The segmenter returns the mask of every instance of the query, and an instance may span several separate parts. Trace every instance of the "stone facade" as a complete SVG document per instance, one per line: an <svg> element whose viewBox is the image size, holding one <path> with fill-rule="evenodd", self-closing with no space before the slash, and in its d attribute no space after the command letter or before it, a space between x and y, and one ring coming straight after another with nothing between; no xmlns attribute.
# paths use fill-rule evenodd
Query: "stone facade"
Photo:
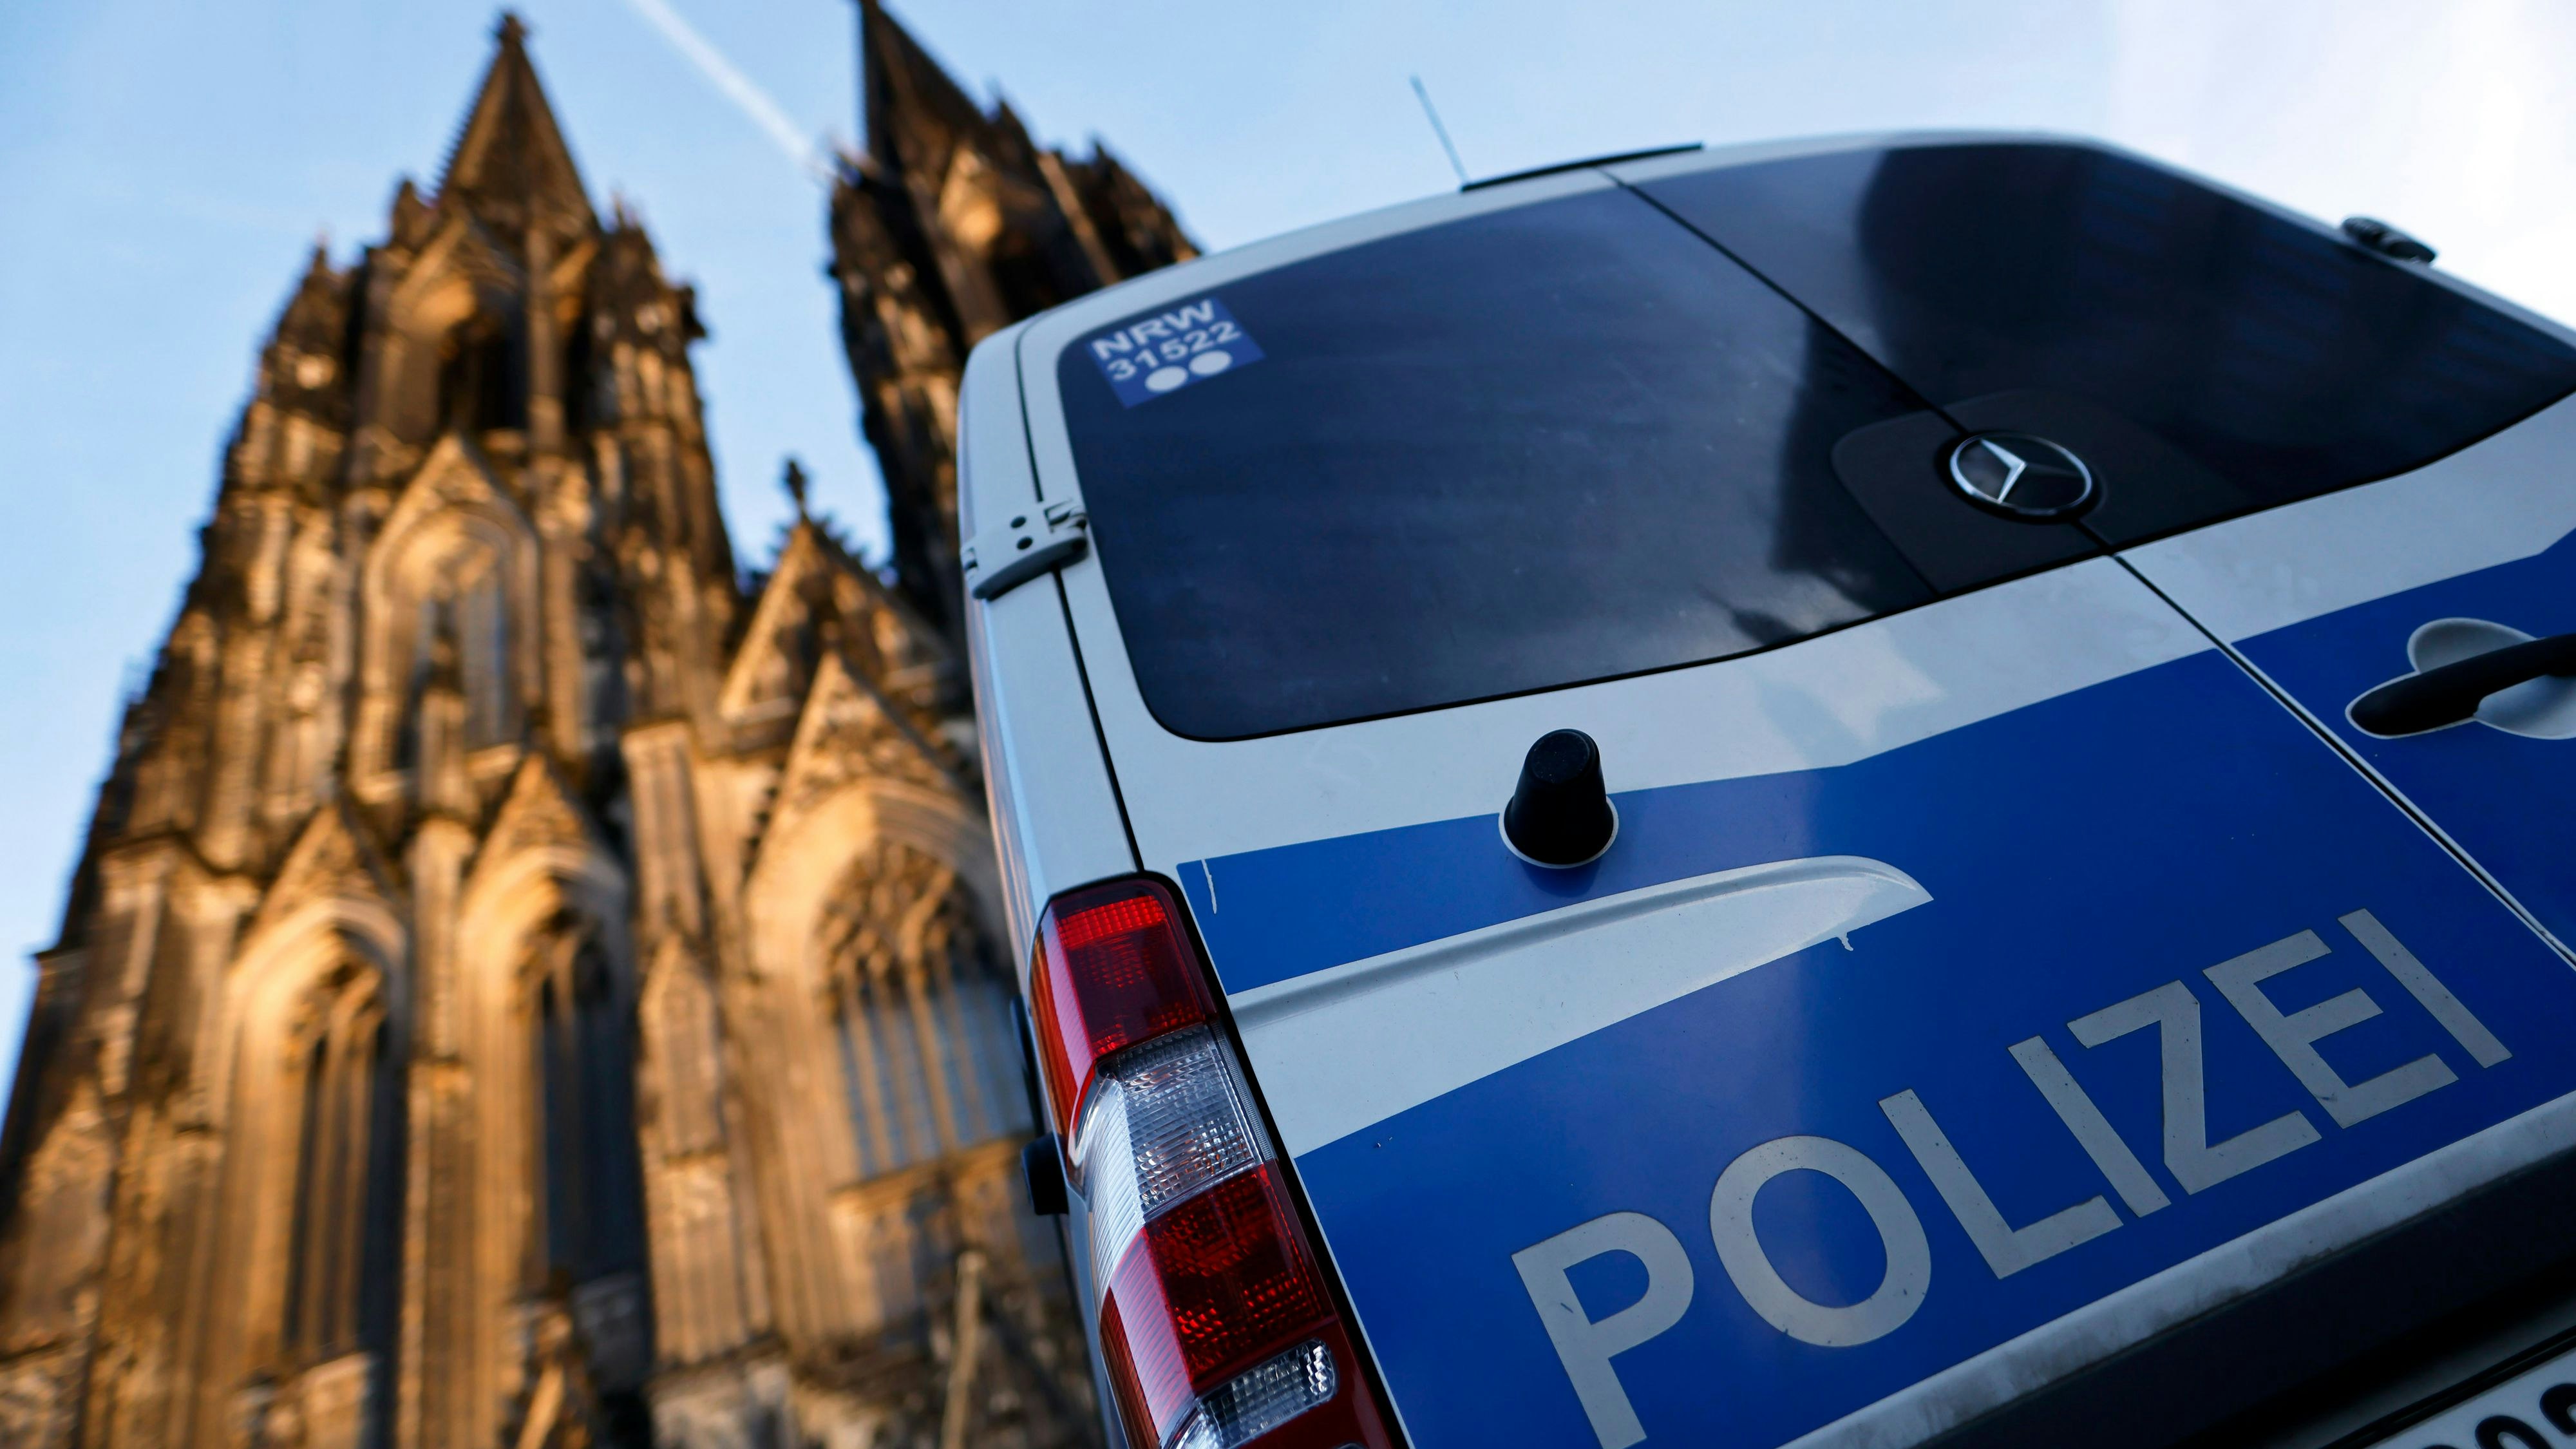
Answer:
<svg viewBox="0 0 2576 1449"><path fill-rule="evenodd" d="M1066 163L972 106L873 8L865 10L872 152L840 186L832 212L847 333L893 496L899 583L890 587L801 512L767 574L742 581L720 514L690 357L698 316L632 217L595 212L512 19L433 194L401 185L383 239L342 268L317 250L260 356L254 394L227 449L201 563L147 685L130 701L38 997L0 1150L0 1445L232 1449L876 1446L1093 1444L1100 1429L1053 1224L1027 1214L1015 1160L1031 1126L955 624L952 408L965 345L1003 320L1188 245L1115 162Z"/></svg>

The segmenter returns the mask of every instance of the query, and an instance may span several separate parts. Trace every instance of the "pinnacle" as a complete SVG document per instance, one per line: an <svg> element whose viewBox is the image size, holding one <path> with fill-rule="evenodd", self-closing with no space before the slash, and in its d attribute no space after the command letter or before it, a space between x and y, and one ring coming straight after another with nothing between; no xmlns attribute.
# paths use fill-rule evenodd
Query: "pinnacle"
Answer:
<svg viewBox="0 0 2576 1449"><path fill-rule="evenodd" d="M791 455L785 460L782 477L782 485L794 504L798 518L802 521L808 517L808 496L809 480L799 460Z"/></svg>

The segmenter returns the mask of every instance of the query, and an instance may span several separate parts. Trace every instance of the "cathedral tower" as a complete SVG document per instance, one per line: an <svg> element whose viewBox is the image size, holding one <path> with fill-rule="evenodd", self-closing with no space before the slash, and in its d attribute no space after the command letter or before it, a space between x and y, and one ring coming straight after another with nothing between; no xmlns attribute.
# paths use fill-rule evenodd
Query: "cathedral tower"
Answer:
<svg viewBox="0 0 2576 1449"><path fill-rule="evenodd" d="M831 201L831 229L844 344L861 399L864 432L879 460L889 500L894 577L903 596L955 644L962 641L954 444L957 392L966 356L977 341L1021 319L1098 288L1199 254L1167 208L1100 143L1086 161L1039 147L1006 103L986 113L876 3L858 0L865 152L845 167Z"/></svg>
<svg viewBox="0 0 2576 1449"><path fill-rule="evenodd" d="M1098 1426L1052 1229L1018 1202L1016 1151L1030 1129L979 780L943 725L962 692L957 657L925 612L800 518L755 594L745 594L721 519L690 356L698 316L630 215L595 210L513 20L509 20L433 194L400 186L382 239L342 267L318 250L285 306L224 459L201 562L148 683L129 703L35 1008L0 1154L0 1442L13 1446L467 1449L519 1446L1075 1445Z"/></svg>

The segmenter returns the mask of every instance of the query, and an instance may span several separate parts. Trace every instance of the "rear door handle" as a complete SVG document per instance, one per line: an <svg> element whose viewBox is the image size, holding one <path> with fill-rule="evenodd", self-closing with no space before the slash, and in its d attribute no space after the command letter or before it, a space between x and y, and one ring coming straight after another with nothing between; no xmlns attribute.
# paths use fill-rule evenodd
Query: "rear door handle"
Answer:
<svg viewBox="0 0 2576 1449"><path fill-rule="evenodd" d="M2487 696L2545 676L2576 676L2576 633L2568 633L2504 647L2394 680L2372 689L2353 702L2348 711L2352 723L2366 733L2385 738L2422 733L2471 719Z"/></svg>

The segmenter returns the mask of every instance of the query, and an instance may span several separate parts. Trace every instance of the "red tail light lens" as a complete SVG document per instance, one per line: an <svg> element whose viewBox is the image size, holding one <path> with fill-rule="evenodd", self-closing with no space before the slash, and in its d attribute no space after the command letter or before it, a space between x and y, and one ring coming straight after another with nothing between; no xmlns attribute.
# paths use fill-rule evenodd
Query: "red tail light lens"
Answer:
<svg viewBox="0 0 2576 1449"><path fill-rule="evenodd" d="M1205 972L1174 897L1159 883L1139 877L1059 895L1041 919L1031 977L1031 1012L1053 1111L1086 1209L1100 1343L1133 1449L1385 1449L1390 1438L1287 1190L1286 1180L1225 1041Z"/></svg>
<svg viewBox="0 0 2576 1449"><path fill-rule="evenodd" d="M1183 1201L1149 1223L1111 1275L1108 1295L1126 1331L1126 1345L1146 1410L1159 1438L1168 1437L1200 1388L1213 1386L1310 1331L1330 1316L1329 1303L1269 1165L1263 1164Z"/></svg>
<svg viewBox="0 0 2576 1449"><path fill-rule="evenodd" d="M1043 916L1031 981L1032 1009L1058 1132L1070 1142L1099 1060L1124 1047L1209 1019L1213 1013L1200 968L1179 931L1177 906L1163 887L1153 881L1129 880L1085 888L1058 897Z"/></svg>

